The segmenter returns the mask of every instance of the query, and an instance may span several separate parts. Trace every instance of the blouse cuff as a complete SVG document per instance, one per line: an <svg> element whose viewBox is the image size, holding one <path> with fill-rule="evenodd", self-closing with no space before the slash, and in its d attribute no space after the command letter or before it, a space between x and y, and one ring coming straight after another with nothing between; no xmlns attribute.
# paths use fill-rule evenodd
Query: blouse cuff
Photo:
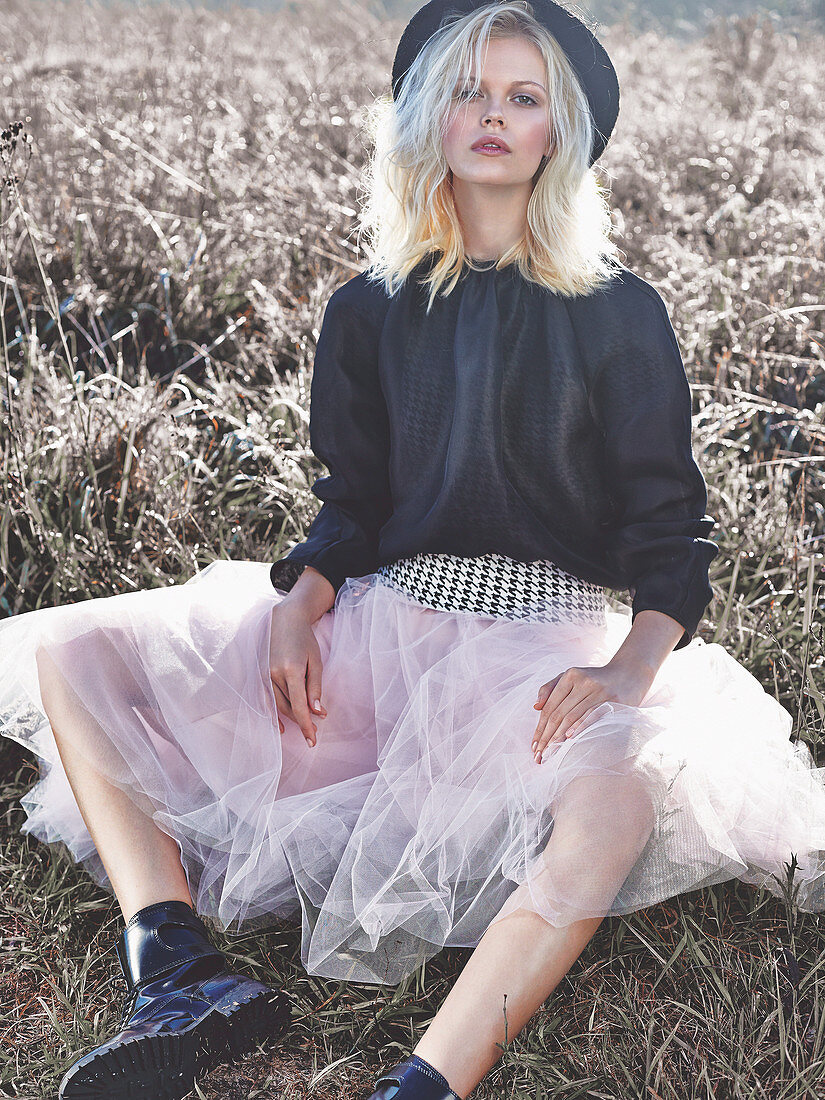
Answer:
<svg viewBox="0 0 825 1100"><path fill-rule="evenodd" d="M633 584L629 586L632 602L632 623L641 610L654 610L664 613L682 625L683 632L673 650L682 649L690 643L713 596L713 592L708 575L708 566L719 550L716 544L705 538L695 536L690 547L690 552L680 578L678 569L674 572L673 565L660 569L654 569L644 574ZM712 517L706 516L697 526L697 536L705 534L714 524Z"/></svg>
<svg viewBox="0 0 825 1100"><path fill-rule="evenodd" d="M297 581L307 565L311 566L324 576L332 585L336 595L348 576L363 576L373 571L367 568L354 567L349 563L345 548L334 546L299 563L284 559L280 559L273 564L270 571L270 579L276 588L290 590Z"/></svg>
<svg viewBox="0 0 825 1100"><path fill-rule="evenodd" d="M288 555L272 563L270 570L270 579L273 587L286 592L290 591L303 572L306 563L291 559Z"/></svg>
<svg viewBox="0 0 825 1100"><path fill-rule="evenodd" d="M347 577L360 577L376 571L377 561L371 552L366 558L364 545L352 545L339 541L320 548L311 546L305 541L294 546L287 555L275 561L270 568L270 580L274 587L286 591L291 589L309 564L325 577L332 585L336 595Z"/></svg>

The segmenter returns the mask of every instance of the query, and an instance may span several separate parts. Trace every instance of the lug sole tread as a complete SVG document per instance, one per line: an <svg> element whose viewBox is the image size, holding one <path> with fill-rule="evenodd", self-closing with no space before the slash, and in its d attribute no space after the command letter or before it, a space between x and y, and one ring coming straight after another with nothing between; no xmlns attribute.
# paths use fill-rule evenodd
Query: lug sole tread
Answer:
<svg viewBox="0 0 825 1100"><path fill-rule="evenodd" d="M221 1063L235 1060L252 1049L262 1040L276 1040L288 1029L290 1018L289 1000L281 991L262 991L256 994L216 1007L204 1017L202 1023L184 1032L168 1032L131 1038L91 1059L61 1087L60 1100L180 1100L190 1092L196 1082Z"/></svg>
<svg viewBox="0 0 825 1100"><path fill-rule="evenodd" d="M226 1019L229 1031L226 1055L232 1059L237 1058L251 1050L262 1040L275 1040L281 1037L288 1028L290 1020L290 1007L287 997L280 993L274 996L264 991L231 1008L229 1014L220 1010Z"/></svg>

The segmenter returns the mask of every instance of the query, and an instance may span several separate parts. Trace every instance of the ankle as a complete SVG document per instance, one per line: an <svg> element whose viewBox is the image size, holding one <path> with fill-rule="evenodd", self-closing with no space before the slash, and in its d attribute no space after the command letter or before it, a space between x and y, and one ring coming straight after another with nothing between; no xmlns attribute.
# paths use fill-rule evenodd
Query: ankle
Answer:
<svg viewBox="0 0 825 1100"><path fill-rule="evenodd" d="M413 1053L409 1056L409 1060L414 1064L425 1074L433 1079L444 1088L449 1091L455 1092L445 1075L438 1069L418 1054Z"/></svg>
<svg viewBox="0 0 825 1100"><path fill-rule="evenodd" d="M177 894L171 894L162 898L155 895L155 901L146 901L142 904L135 901L120 906L124 920L127 925L139 914L143 914L161 905L166 905L173 901L186 906L196 913L191 897L184 898Z"/></svg>
<svg viewBox="0 0 825 1100"><path fill-rule="evenodd" d="M142 989L147 982L162 978L184 964L207 958L226 962L225 956L212 941L203 921L189 904L177 898L168 901L156 902L144 907L133 914L118 937L116 945L117 956L130 993ZM194 972L203 968L193 967Z"/></svg>

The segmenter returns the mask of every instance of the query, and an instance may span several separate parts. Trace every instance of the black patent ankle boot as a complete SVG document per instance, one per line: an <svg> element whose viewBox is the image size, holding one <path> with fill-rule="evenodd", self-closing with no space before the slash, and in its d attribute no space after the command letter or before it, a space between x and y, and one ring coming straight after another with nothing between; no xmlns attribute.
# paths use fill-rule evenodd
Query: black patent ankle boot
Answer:
<svg viewBox="0 0 825 1100"><path fill-rule="evenodd" d="M117 954L129 993L117 1034L76 1061L64 1076L59 1091L60 1100L179 1100L191 1090L196 1080L220 1061L230 1061L253 1047L262 1037L278 1038L288 1027L290 1013L288 1000L284 992L229 970L226 958L211 942L205 925L191 907L181 901L166 901L143 908L131 918L117 940Z"/></svg>
<svg viewBox="0 0 825 1100"><path fill-rule="evenodd" d="M451 1090L446 1078L429 1063L416 1054L412 1054L385 1072L377 1079L375 1090L366 1100L426 1100L460 1100L457 1094Z"/></svg>

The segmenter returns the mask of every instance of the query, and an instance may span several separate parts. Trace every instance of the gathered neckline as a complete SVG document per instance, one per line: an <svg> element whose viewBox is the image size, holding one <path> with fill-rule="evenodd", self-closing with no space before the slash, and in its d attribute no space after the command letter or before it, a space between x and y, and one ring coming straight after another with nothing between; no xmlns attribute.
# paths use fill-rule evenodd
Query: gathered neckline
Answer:
<svg viewBox="0 0 825 1100"><path fill-rule="evenodd" d="M471 266L466 261L462 266L462 273L465 278L473 277L478 278L492 278L498 283L515 282L519 271L518 267L515 263L511 262L500 268L496 266L497 261L482 262L484 266ZM480 261L474 261L476 265Z"/></svg>

